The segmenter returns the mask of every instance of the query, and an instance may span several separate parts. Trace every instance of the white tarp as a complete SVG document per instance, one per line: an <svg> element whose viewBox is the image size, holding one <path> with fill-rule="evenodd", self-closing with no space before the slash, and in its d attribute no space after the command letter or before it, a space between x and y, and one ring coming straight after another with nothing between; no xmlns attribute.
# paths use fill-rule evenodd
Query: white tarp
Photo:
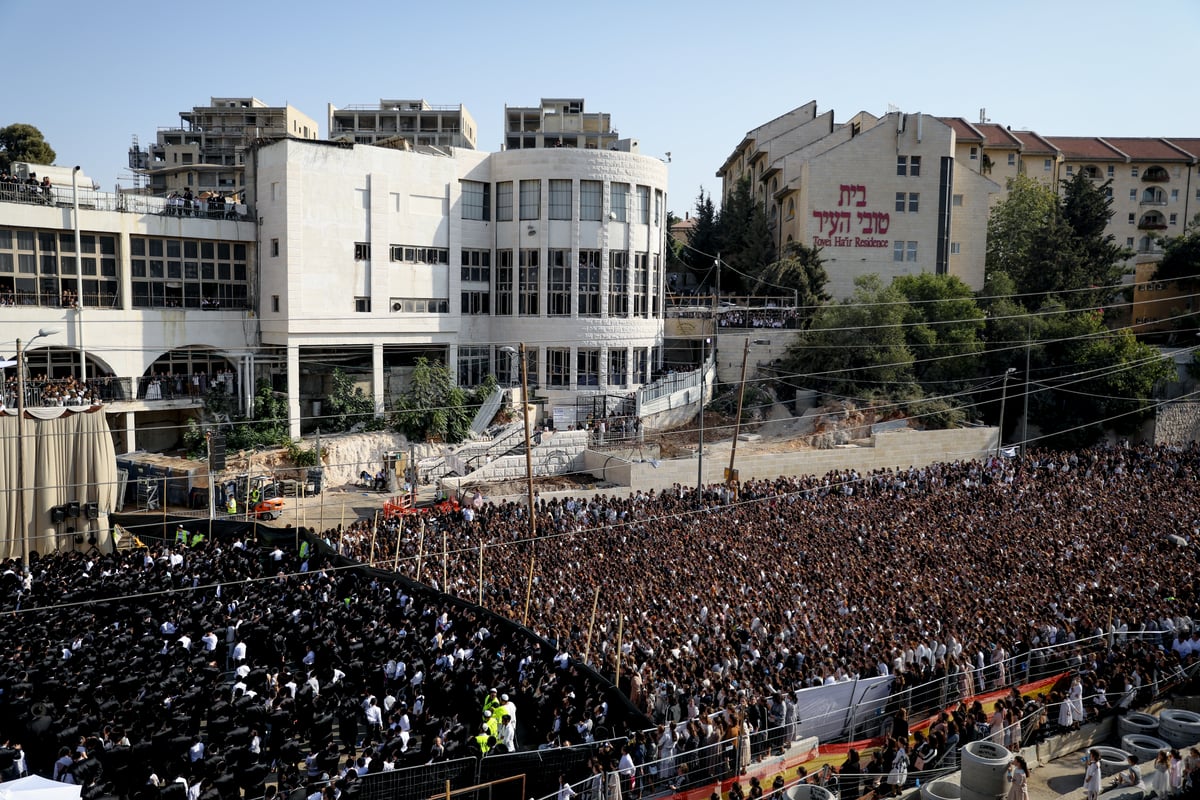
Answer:
<svg viewBox="0 0 1200 800"><path fill-rule="evenodd" d="M61 783L36 775L31 775L17 780L0 783L0 800L80 800L82 787L75 785Z"/></svg>

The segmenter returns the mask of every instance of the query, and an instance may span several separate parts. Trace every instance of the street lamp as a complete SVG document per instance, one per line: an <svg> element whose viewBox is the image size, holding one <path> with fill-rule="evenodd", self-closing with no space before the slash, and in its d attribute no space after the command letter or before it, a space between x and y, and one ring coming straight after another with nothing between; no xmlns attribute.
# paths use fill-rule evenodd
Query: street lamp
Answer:
<svg viewBox="0 0 1200 800"><path fill-rule="evenodd" d="M83 334L83 310L84 302L83 279L83 258L81 248L81 240L78 186L77 177L80 171L81 166L74 166L72 173L73 218L76 278L76 305L78 329L78 340L80 352L80 370L79 377L80 383L86 385L87 379L86 352Z"/></svg>
<svg viewBox="0 0 1200 800"><path fill-rule="evenodd" d="M30 572L29 526L27 516L26 490L24 467L25 435L24 423L25 403L25 366L21 339L16 339L16 365L18 381L17 403L18 419L18 504L20 519L24 573L28 576ZM47 337L59 333L54 329L39 329L38 333L26 342L26 348L39 338Z"/></svg>
<svg viewBox="0 0 1200 800"><path fill-rule="evenodd" d="M1005 408L1008 378L1017 371L1015 367L1009 367L1004 374L1003 382L1001 406L997 440L996 456L999 460L1001 453Z"/></svg>

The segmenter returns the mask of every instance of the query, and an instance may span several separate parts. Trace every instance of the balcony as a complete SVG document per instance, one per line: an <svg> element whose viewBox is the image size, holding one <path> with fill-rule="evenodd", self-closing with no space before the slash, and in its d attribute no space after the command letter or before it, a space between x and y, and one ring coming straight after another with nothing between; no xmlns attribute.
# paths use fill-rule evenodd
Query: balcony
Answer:
<svg viewBox="0 0 1200 800"><path fill-rule="evenodd" d="M1142 217L1137 226L1141 230L1164 230L1168 227L1166 218L1156 212L1152 212Z"/></svg>
<svg viewBox="0 0 1200 800"><path fill-rule="evenodd" d="M80 188L78 192L78 202L81 209L130 213L149 215L178 216L213 219L248 220L252 218L251 210L244 204L214 203L198 200L186 201L181 198L166 198L128 193L108 193ZM40 186L12 182L0 185L0 202L7 202L63 208L72 208L74 198L70 187L51 186L47 190Z"/></svg>
<svg viewBox="0 0 1200 800"><path fill-rule="evenodd" d="M1143 182L1160 183L1169 181L1169 175L1166 169L1160 166L1153 166L1148 168L1143 172L1142 177Z"/></svg>

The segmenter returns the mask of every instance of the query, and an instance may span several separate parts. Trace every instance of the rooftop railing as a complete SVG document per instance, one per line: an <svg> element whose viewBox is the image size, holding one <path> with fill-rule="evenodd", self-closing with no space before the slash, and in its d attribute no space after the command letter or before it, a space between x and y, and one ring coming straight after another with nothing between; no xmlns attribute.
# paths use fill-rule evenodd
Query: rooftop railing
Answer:
<svg viewBox="0 0 1200 800"><path fill-rule="evenodd" d="M81 209L170 216L179 216L214 219L248 220L253 217L249 208L246 204L214 202L197 199L187 200L183 197L169 198L127 193L110 193L81 188L77 191ZM0 184L0 202L10 202L57 207L71 207L74 201L71 186L52 186L47 190L42 187L18 183Z"/></svg>

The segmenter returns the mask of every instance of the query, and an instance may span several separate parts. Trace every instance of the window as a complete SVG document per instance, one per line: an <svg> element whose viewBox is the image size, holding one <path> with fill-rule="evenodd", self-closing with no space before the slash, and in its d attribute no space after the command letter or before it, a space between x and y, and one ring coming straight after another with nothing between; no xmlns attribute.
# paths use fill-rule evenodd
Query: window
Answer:
<svg viewBox="0 0 1200 800"><path fill-rule="evenodd" d="M895 196L895 210L902 213L906 211L910 213L916 213L919 209L919 193L911 193L897 192Z"/></svg>
<svg viewBox="0 0 1200 800"><path fill-rule="evenodd" d="M1127 237L1126 246L1132 248L1135 243L1134 237Z"/></svg>
<svg viewBox="0 0 1200 800"><path fill-rule="evenodd" d="M519 185L520 191L520 220L536 220L540 218L540 192L541 184L540 180L522 180Z"/></svg>
<svg viewBox="0 0 1200 800"><path fill-rule="evenodd" d="M909 241L907 244L907 253L906 262L917 262L918 246L918 242L914 241Z"/></svg>
<svg viewBox="0 0 1200 800"><path fill-rule="evenodd" d="M371 256L371 246L369 243L357 242L354 245L354 260L361 261L370 260Z"/></svg>
<svg viewBox="0 0 1200 800"><path fill-rule="evenodd" d="M648 186L642 186L640 185L636 187L637 209L637 221L641 224L648 225L650 221L650 190Z"/></svg>
<svg viewBox="0 0 1200 800"><path fill-rule="evenodd" d="M1138 189L1134 188L1129 190L1129 199L1132 203L1137 201L1137 190Z"/></svg>
<svg viewBox="0 0 1200 800"><path fill-rule="evenodd" d="M449 314L449 298L391 298L391 308L393 312L411 314Z"/></svg>
<svg viewBox="0 0 1200 800"><path fill-rule="evenodd" d="M1105 187L1105 195L1107 199L1112 200L1113 198L1113 191L1111 186L1107 186L1109 187Z"/></svg>
<svg viewBox="0 0 1200 800"><path fill-rule="evenodd" d="M600 315L601 250L580 250L578 265L578 315L595 317Z"/></svg>
<svg viewBox="0 0 1200 800"><path fill-rule="evenodd" d="M908 160L907 156L899 155L897 158L897 170L896 174L899 176L907 176L907 166Z"/></svg>
<svg viewBox="0 0 1200 800"><path fill-rule="evenodd" d="M1169 225L1177 225L1177 214L1172 212L1169 216Z"/></svg>
<svg viewBox="0 0 1200 800"><path fill-rule="evenodd" d="M572 286L570 266L570 259L571 251L566 249L553 249L548 252L548 302L547 313L551 316L571 316L571 304Z"/></svg>
<svg viewBox="0 0 1200 800"><path fill-rule="evenodd" d="M360 313L370 313L371 309L370 297L354 297L355 308L355 312Z"/></svg>
<svg viewBox="0 0 1200 800"><path fill-rule="evenodd" d="M448 248L425 247L406 245L390 245L390 261L395 262L404 262L436 265L449 263L449 252Z"/></svg>
<svg viewBox="0 0 1200 800"><path fill-rule="evenodd" d="M1128 224L1135 224L1135 213L1129 213L1128 216Z"/></svg>
<svg viewBox="0 0 1200 800"><path fill-rule="evenodd" d="M910 161L909 176L916 177L920 175L921 160L921 156L911 156Z"/></svg>
<svg viewBox="0 0 1200 800"><path fill-rule="evenodd" d="M1052 159L1046 158L1044 161L1044 165L1043 167L1045 172L1050 172L1052 169Z"/></svg>
<svg viewBox="0 0 1200 800"><path fill-rule="evenodd" d="M580 182L581 189L580 212L580 220L599 221L602 217L603 185L601 181L584 180Z"/></svg>
<svg viewBox="0 0 1200 800"><path fill-rule="evenodd" d="M1173 203L1178 202L1179 198L1179 189L1172 189L1170 195L1170 201Z"/></svg>
<svg viewBox="0 0 1200 800"><path fill-rule="evenodd" d="M895 211L900 212L904 212L906 203L906 193L902 192L897 192L895 195Z"/></svg>
<svg viewBox="0 0 1200 800"><path fill-rule="evenodd" d="M635 351L635 357L636 361L635 366L635 382L639 384L644 384L649 382L650 376L649 354L647 348L637 348Z"/></svg>
<svg viewBox="0 0 1200 800"><path fill-rule="evenodd" d="M621 222L628 222L628 199L630 187L627 183L613 183L611 186L611 216L613 220Z"/></svg>
<svg viewBox="0 0 1200 800"><path fill-rule="evenodd" d="M1135 178L1139 176L1139 166L1131 166L1131 177Z"/></svg>
<svg viewBox="0 0 1200 800"><path fill-rule="evenodd" d="M953 194L952 197L952 207L959 207L963 206L964 195L960 194Z"/></svg>
<svg viewBox="0 0 1200 800"><path fill-rule="evenodd" d="M465 282L475 282L490 283L491 276L490 263L491 252L487 250L463 248L460 253L461 269L461 280Z"/></svg>
<svg viewBox="0 0 1200 800"><path fill-rule="evenodd" d="M510 316L513 312L513 302L514 276L511 250L497 250L496 255L496 294L495 315Z"/></svg>
<svg viewBox="0 0 1200 800"><path fill-rule="evenodd" d="M539 261L540 251L536 249L521 249L519 253L518 292L518 314L528 316L537 316L539 312Z"/></svg>
<svg viewBox="0 0 1200 800"><path fill-rule="evenodd" d="M600 351L596 349L579 349L577 353L576 365L577 369L577 386L599 386L599 359Z"/></svg>
<svg viewBox="0 0 1200 800"><path fill-rule="evenodd" d="M490 347L486 345L474 345L458 347L457 359L458 385L462 387L471 387L480 385L490 373Z"/></svg>
<svg viewBox="0 0 1200 800"><path fill-rule="evenodd" d="M248 294L248 280L247 247L243 244L199 240L174 240L138 237L131 237L131 267L133 303L135 307L180 306L187 308L246 308ZM103 258L106 243L101 237L101 273L108 269ZM89 257L83 258L83 274L89 274ZM85 295L91 294L90 281L84 280ZM69 248L60 242L59 251L73 250L73 240ZM85 255L89 250L88 237L82 240ZM63 256L64 274L68 271L65 263L69 257ZM74 272L73 258L69 269Z"/></svg>
<svg viewBox="0 0 1200 800"><path fill-rule="evenodd" d="M661 190L655 190L654 224L657 226L661 225L663 198L663 194Z"/></svg>
<svg viewBox="0 0 1200 800"><path fill-rule="evenodd" d="M1007 156L1007 164L1010 166L1014 166L1016 162L1016 154L1010 152Z"/></svg>
<svg viewBox="0 0 1200 800"><path fill-rule="evenodd" d="M497 221L513 221L513 186L512 181L497 183L496 214Z"/></svg>
<svg viewBox="0 0 1200 800"><path fill-rule="evenodd" d="M898 240L894 242L893 262L904 262L905 242Z"/></svg>
<svg viewBox="0 0 1200 800"><path fill-rule="evenodd" d="M629 313L628 282L629 280L628 253L624 251L609 251L609 298L608 317L626 317Z"/></svg>
<svg viewBox="0 0 1200 800"><path fill-rule="evenodd" d="M490 221L490 184L481 182L463 180L461 184L462 190L462 220Z"/></svg>
<svg viewBox="0 0 1200 800"><path fill-rule="evenodd" d="M972 145L969 150L969 160L978 160L978 147Z"/></svg>
<svg viewBox="0 0 1200 800"><path fill-rule="evenodd" d="M1073 176L1074 172L1074 165L1066 165L1066 176Z"/></svg>
<svg viewBox="0 0 1200 800"><path fill-rule="evenodd" d="M628 386L628 351L623 348L611 348L608 352L607 382L609 386L624 387Z"/></svg>
<svg viewBox="0 0 1200 800"><path fill-rule="evenodd" d="M274 313L279 313L280 309L280 295L272 295L271 304L271 311Z"/></svg>
<svg viewBox="0 0 1200 800"><path fill-rule="evenodd" d="M633 316L638 317L649 317L647 300L649 293L648 252L635 252L634 256L633 283Z"/></svg>
<svg viewBox="0 0 1200 800"><path fill-rule="evenodd" d="M570 350L565 348L549 348L547 352L547 375L548 385L554 387L568 387L570 383Z"/></svg>
<svg viewBox="0 0 1200 800"><path fill-rule="evenodd" d="M961 242L951 242L950 251L951 255L957 255L961 253Z"/></svg>
<svg viewBox="0 0 1200 800"><path fill-rule="evenodd" d="M552 179L549 183L549 218L553 220L570 220L572 216L572 180Z"/></svg>
<svg viewBox="0 0 1200 800"><path fill-rule="evenodd" d="M490 293L486 291L463 291L460 296L461 304L461 313L465 315L486 315L490 313Z"/></svg>
<svg viewBox="0 0 1200 800"><path fill-rule="evenodd" d="M271 257L278 257L280 251L278 238L272 238L270 242L270 253Z"/></svg>
<svg viewBox="0 0 1200 800"><path fill-rule="evenodd" d="M795 203L794 198L789 198L787 204L787 219L794 219L795 213Z"/></svg>

